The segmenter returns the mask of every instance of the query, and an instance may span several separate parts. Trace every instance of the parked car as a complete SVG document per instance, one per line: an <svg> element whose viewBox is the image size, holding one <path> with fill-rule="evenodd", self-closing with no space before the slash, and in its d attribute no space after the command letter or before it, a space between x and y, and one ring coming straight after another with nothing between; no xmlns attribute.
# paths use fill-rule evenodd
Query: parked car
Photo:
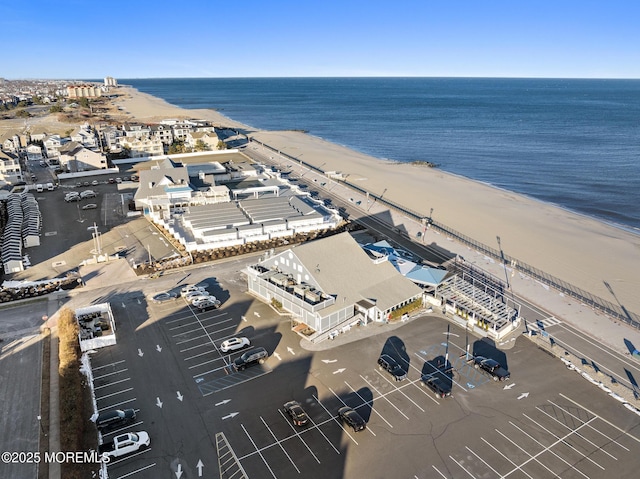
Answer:
<svg viewBox="0 0 640 479"><path fill-rule="evenodd" d="M283 407L285 412L291 419L294 425L299 426L304 426L309 422L309 418L299 402L295 401L290 401L285 403Z"/></svg>
<svg viewBox="0 0 640 479"><path fill-rule="evenodd" d="M212 297L208 292L204 291L195 291L185 295L184 298L186 301L192 304L194 303L194 301L206 299L210 299Z"/></svg>
<svg viewBox="0 0 640 479"><path fill-rule="evenodd" d="M502 381L506 380L510 378L510 372L503 368L499 362L493 359L482 357L484 356L476 356L473 358L474 364L475 369L481 369L492 377L494 381Z"/></svg>
<svg viewBox="0 0 640 479"><path fill-rule="evenodd" d="M236 371L240 371L257 364L263 364L268 357L267 351L263 348L255 348L246 352L239 357L235 359L233 363L232 362L233 367Z"/></svg>
<svg viewBox="0 0 640 479"><path fill-rule="evenodd" d="M434 392L436 397L444 398L451 396L451 385L446 382L442 379L438 377L430 377L423 382L428 387Z"/></svg>
<svg viewBox="0 0 640 479"><path fill-rule="evenodd" d="M108 181L109 184L113 184L116 183L116 182L115 178L109 178Z"/></svg>
<svg viewBox="0 0 640 479"><path fill-rule="evenodd" d="M153 302L156 303L161 303L173 300L175 300L177 296L175 293L169 292L163 292L155 294L152 298Z"/></svg>
<svg viewBox="0 0 640 479"><path fill-rule="evenodd" d="M212 296L211 299L206 299L197 301L193 304L197 309L201 311L205 311L211 309L215 309L219 308L221 304L219 300Z"/></svg>
<svg viewBox="0 0 640 479"><path fill-rule="evenodd" d="M81 199L80 195L72 195L70 196L66 196L65 199L66 202L76 202L81 201L82 197Z"/></svg>
<svg viewBox="0 0 640 479"><path fill-rule="evenodd" d="M221 351L227 353L225 352L235 351L246 347L250 345L249 339L245 337L235 337L226 340L221 343L220 348Z"/></svg>
<svg viewBox="0 0 640 479"><path fill-rule="evenodd" d="M105 454L113 458L120 457L135 452L144 447L148 447L150 443L149 436L147 432L142 431L134 433L132 432L116 436L113 440L105 443L99 446L99 454Z"/></svg>
<svg viewBox="0 0 640 479"><path fill-rule="evenodd" d="M99 430L108 430L133 423L136 418L136 413L134 409L127 409L123 410L119 409L112 410L101 413L96 420L96 425Z"/></svg>
<svg viewBox="0 0 640 479"><path fill-rule="evenodd" d="M184 297L190 293L197 292L199 292L206 293L207 291L205 286L191 285L185 285L181 290L181 296Z"/></svg>
<svg viewBox="0 0 640 479"><path fill-rule="evenodd" d="M338 411L338 415L342 421L342 422L348 424L352 428L354 432L358 432L364 430L366 427L366 423L362 417L352 408L347 406L343 406Z"/></svg>
<svg viewBox="0 0 640 479"><path fill-rule="evenodd" d="M97 186L99 184L98 180L93 180L91 184L94 186Z"/></svg>
<svg viewBox="0 0 640 479"><path fill-rule="evenodd" d="M399 363L392 357L386 354L382 354L378 360L378 364L380 368L386 371L397 381L401 381L407 378L407 374Z"/></svg>
<svg viewBox="0 0 640 479"><path fill-rule="evenodd" d="M91 203L82 207L83 210L95 209L97 208L97 204Z"/></svg>
<svg viewBox="0 0 640 479"><path fill-rule="evenodd" d="M80 193L80 197L83 199L90 198L95 198L97 195L94 191L90 190L85 190Z"/></svg>

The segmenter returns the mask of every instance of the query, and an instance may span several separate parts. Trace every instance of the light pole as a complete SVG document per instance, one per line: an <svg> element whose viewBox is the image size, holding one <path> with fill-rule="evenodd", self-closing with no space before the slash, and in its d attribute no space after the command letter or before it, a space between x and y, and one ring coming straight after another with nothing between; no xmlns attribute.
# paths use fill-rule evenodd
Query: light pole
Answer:
<svg viewBox="0 0 640 479"><path fill-rule="evenodd" d="M44 430L41 420L42 420L42 416L40 415L38 415L37 418L40 428L41 434L42 434L46 437L47 435Z"/></svg>
<svg viewBox="0 0 640 479"><path fill-rule="evenodd" d="M507 270L506 266L506 262L503 251L501 245L501 240L499 236L496 236L497 241L499 248L500 256L503 264L505 276L506 284L507 289L510 289L510 287Z"/></svg>

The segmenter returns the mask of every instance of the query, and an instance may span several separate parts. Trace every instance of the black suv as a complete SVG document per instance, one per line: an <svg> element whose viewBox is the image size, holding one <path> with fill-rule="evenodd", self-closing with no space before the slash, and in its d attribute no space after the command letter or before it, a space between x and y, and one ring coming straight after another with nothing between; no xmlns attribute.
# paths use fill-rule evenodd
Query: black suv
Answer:
<svg viewBox="0 0 640 479"><path fill-rule="evenodd" d="M475 356L473 360L474 362L474 367L477 369L481 369L487 373L492 377L494 381L502 381L506 380L510 378L510 373L506 369L501 366L499 362L493 359L482 357L484 356Z"/></svg>
<svg viewBox="0 0 640 479"><path fill-rule="evenodd" d="M240 371L245 369L250 366L264 363L268 356L267 351L263 348L255 348L247 351L239 357L234 360L233 366L236 371Z"/></svg>
<svg viewBox="0 0 640 479"><path fill-rule="evenodd" d="M136 413L134 409L124 409L126 410L115 409L100 414L96 421L96 426L101 430L107 430L126 425L135 421L136 417Z"/></svg>
<svg viewBox="0 0 640 479"><path fill-rule="evenodd" d="M363 431L366 427L366 423L362 417L351 407L346 406L338 409L338 415L343 422L347 424L356 432Z"/></svg>
<svg viewBox="0 0 640 479"><path fill-rule="evenodd" d="M394 377L395 381L401 381L407 378L407 374L397 361L392 357L386 354L382 354L378 360L378 364L380 368L385 370Z"/></svg>
<svg viewBox="0 0 640 479"><path fill-rule="evenodd" d="M451 396L451 385L442 379L438 377L431 377L424 380L424 384L428 387L434 392L436 397L444 398Z"/></svg>

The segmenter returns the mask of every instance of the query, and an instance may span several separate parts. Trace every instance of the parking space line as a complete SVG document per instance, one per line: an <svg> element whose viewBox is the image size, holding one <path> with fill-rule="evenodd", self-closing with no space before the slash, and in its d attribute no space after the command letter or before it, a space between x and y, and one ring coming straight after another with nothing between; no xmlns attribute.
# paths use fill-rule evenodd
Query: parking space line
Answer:
<svg viewBox="0 0 640 479"><path fill-rule="evenodd" d="M530 453L514 441L507 437L507 436L497 429L495 429L496 432L513 445L522 452L530 457L522 464L515 469L523 471L521 468L526 464L532 461L534 461L541 466L551 473L553 477L558 477L558 474L551 470L551 469L538 459L538 456L545 452L550 452L552 446L545 448L543 447L542 451L534 455ZM513 470L504 475L500 477L506 477L515 471Z"/></svg>
<svg viewBox="0 0 640 479"><path fill-rule="evenodd" d="M120 394L133 390L133 388L129 388L124 390L123 390L113 393L104 396L98 397L96 395L96 400L98 401Z"/></svg>
<svg viewBox="0 0 640 479"><path fill-rule="evenodd" d="M464 447L472 454L477 457L479 461L483 463L486 466L493 471L494 474L498 477L500 477L500 473L493 468L488 462L483 459L474 451L468 446Z"/></svg>
<svg viewBox="0 0 640 479"><path fill-rule="evenodd" d="M424 377L432 377L436 374L440 374L443 378L447 380L451 380L452 384L456 384L459 387L464 391L467 392L467 389L459 383L452 378L448 376L442 371L438 369L434 371L431 374L423 375L421 370L421 379ZM413 353L417 356L421 357L422 356L418 353Z"/></svg>
<svg viewBox="0 0 640 479"><path fill-rule="evenodd" d="M573 434L578 430L584 427L596 418L594 417L583 424L579 426L574 430L567 434L561 437L558 437L556 441L528 459L522 464L502 477L506 477L508 476L517 470L521 470L521 467L534 460L545 467L545 469L549 469L540 462L537 458L542 454L558 444L563 443L568 444L565 440ZM503 436L524 452L528 454L529 453L516 444L504 435ZM495 431L502 435L497 429ZM550 472L555 475L551 470Z"/></svg>
<svg viewBox="0 0 640 479"><path fill-rule="evenodd" d="M121 360L101 366L97 367L92 367L92 370L95 371L108 367L117 365L125 362L125 360Z"/></svg>
<svg viewBox="0 0 640 479"><path fill-rule="evenodd" d="M226 363L225 365L218 368L217 368L200 373L193 376L192 376L194 379L209 374L220 371L226 369L228 365Z"/></svg>
<svg viewBox="0 0 640 479"><path fill-rule="evenodd" d="M365 403L371 404L371 402L365 400L350 384L345 381L345 383L352 391L354 393L360 397L364 402ZM373 409L373 406L371 409L376 412L376 413L389 427L393 428L393 425L382 416L378 411Z"/></svg>
<svg viewBox="0 0 640 479"><path fill-rule="evenodd" d="M276 442L276 444L280 447L282 451L287 457L298 473L300 474L300 470L299 469L282 445L282 441L278 440L278 439L261 416L260 417L260 418L264 425L267 429L273 438Z"/></svg>
<svg viewBox="0 0 640 479"><path fill-rule="evenodd" d="M191 350L196 349L203 346L209 346L209 344L208 342L204 342L204 343L184 349L178 351L182 353Z"/></svg>
<svg viewBox="0 0 640 479"><path fill-rule="evenodd" d="M179 329L196 324L192 317L188 317L190 318L184 318L190 320L186 323L179 326L175 326L167 329L170 331L178 330Z"/></svg>
<svg viewBox="0 0 640 479"><path fill-rule="evenodd" d="M551 419L567 429L572 430L569 426L563 423L556 418L552 416L538 407L535 408L537 409ZM600 449L600 447L592 441L580 434L576 435L592 446L597 449ZM610 453L604 450L601 451L606 454L612 458L612 459L617 460L617 458ZM593 428L595 431L599 432L597 429Z"/></svg>
<svg viewBox="0 0 640 479"><path fill-rule="evenodd" d="M640 439L634 436L610 422L594 413L585 407L574 401L568 397L561 393L560 394L561 396L577 405L579 407L591 414L591 415L596 417L610 426L614 428L628 437L635 440L636 442L640 442ZM630 450L620 444L618 445L628 451ZM601 434L605 437L610 440L612 439L602 433ZM580 419L581 423L583 421ZM594 430L599 431L594 428Z"/></svg>
<svg viewBox="0 0 640 479"><path fill-rule="evenodd" d="M107 406L106 407L98 408L98 411L105 411L103 410L114 408L121 405L130 403L138 399L135 396L134 398Z"/></svg>
<svg viewBox="0 0 640 479"><path fill-rule="evenodd" d="M219 357L212 359L195 365L189 366L188 369L193 369L210 363L219 361L225 359L222 357ZM228 364L225 360L225 365Z"/></svg>
<svg viewBox="0 0 640 479"><path fill-rule="evenodd" d="M191 314L185 314L184 317L180 317L173 319L164 322L164 325L167 325L172 324L179 321L183 321L187 319L191 320L192 318L193 320L193 315Z"/></svg>
<svg viewBox="0 0 640 479"><path fill-rule="evenodd" d="M127 367L126 369L125 367L124 369L112 372L99 376L93 376L94 381L100 379L113 375L128 371Z"/></svg>
<svg viewBox="0 0 640 479"><path fill-rule="evenodd" d="M447 479L447 475L446 477L442 472L437 469L435 465L432 465L432 468L437 472L445 479Z"/></svg>
<svg viewBox="0 0 640 479"><path fill-rule="evenodd" d="M244 426L244 424L240 424L245 433L256 450L256 451L260 456L271 474L274 479L278 479L277 478L273 471L267 462L262 453L257 447L257 446L253 440L253 439L249 434Z"/></svg>
<svg viewBox="0 0 640 479"><path fill-rule="evenodd" d="M214 342L209 333L203 326L202 329L204 330L205 334L196 337L181 341L177 342L176 341L176 345L184 344L185 343L206 337L209 338L210 343L214 345L217 349ZM216 330L215 332L223 331L231 329L235 329L238 327L236 326L230 326L228 327Z"/></svg>
<svg viewBox="0 0 640 479"><path fill-rule="evenodd" d="M331 419L332 420L336 422L339 426L349 437L356 445L359 445L357 441L356 441L338 418L339 417L335 416L329 412L327 408L321 402L317 397L313 396L316 400L323 408L329 415ZM327 420L323 422L326 423L330 421L331 420ZM333 394L337 396L335 392L331 391Z"/></svg>
<svg viewBox="0 0 640 479"><path fill-rule="evenodd" d="M124 382L129 381L131 378L128 377L114 382L112 382L99 386L94 386L94 390L97 390L102 388L107 387Z"/></svg>
<svg viewBox="0 0 640 479"><path fill-rule="evenodd" d="M581 456L600 468L602 470L606 469L590 457L584 454L575 447L571 443L563 441L565 445ZM523 416L530 420L534 424L546 432L555 439L559 439L560 437L544 426L537 421L527 415L528 414L523 413ZM568 427L569 431L568 435L579 435L575 433L578 429L574 430Z"/></svg>
<svg viewBox="0 0 640 479"><path fill-rule="evenodd" d="M152 467L156 466L156 463L153 463L153 464L145 466L136 470L130 472L122 476L118 476L117 478L114 479L125 479L125 478L151 468Z"/></svg>
<svg viewBox="0 0 640 479"><path fill-rule="evenodd" d="M472 474L461 464L454 458L450 455L449 454L449 458L455 462L459 467L471 477L475 479L475 476Z"/></svg>
<svg viewBox="0 0 640 479"><path fill-rule="evenodd" d="M216 387L215 384L221 383L226 378L234 377L234 375L227 376L224 378L220 378L198 386L203 396L204 397L236 385L242 384L256 378L272 372L272 369L265 370L261 370L261 373L250 377L244 380L231 382L226 381L224 382L229 384L222 387ZM205 390L206 389L212 389L206 393L202 393L203 386ZM213 383L214 387L206 387L212 385ZM254 370L257 368L253 368Z"/></svg>
<svg viewBox="0 0 640 479"><path fill-rule="evenodd" d="M402 412L395 404L386 397L386 393L381 393L371 382L367 380L364 376L360 375L360 376L370 387L376 391L381 398L386 399L388 403L392 406L403 416L409 421L409 417Z"/></svg>
<svg viewBox="0 0 640 479"><path fill-rule="evenodd" d="M188 361L204 355L214 352L209 350L186 358L183 359L186 361ZM204 343L207 344L208 346L208 343Z"/></svg>
<svg viewBox="0 0 640 479"><path fill-rule="evenodd" d="M561 456L552 450L548 451L554 456L559 459L572 469L574 470L583 476L588 479L588 476L571 464ZM521 428L513 423L514 422L509 421L510 424L541 447L545 447L542 443L529 434Z"/></svg>
<svg viewBox="0 0 640 479"><path fill-rule="evenodd" d="M406 398L418 408L421 412L425 412L426 411L422 408L414 401L405 394L402 390L404 386L398 387L392 382L389 380L387 376L383 375L380 371L376 370L374 371L379 375Z"/></svg>
<svg viewBox="0 0 640 479"><path fill-rule="evenodd" d="M423 382L422 378L416 381L411 381L409 384L413 385L419 391L435 403L439 405L441 403L431 395L428 391L424 389L425 385L424 380ZM419 385L417 384L420 383Z"/></svg>
<svg viewBox="0 0 640 479"><path fill-rule="evenodd" d="M329 389L334 395L342 404L344 406L348 406L339 395L334 392L330 387ZM370 406L370 403L365 401L365 403L358 406L352 409L357 409L365 405L366 404ZM365 429L368 430L373 436L377 435L368 427ZM346 428L342 428L345 429L346 431Z"/></svg>
<svg viewBox="0 0 640 479"><path fill-rule="evenodd" d="M314 458L317 462L319 465L321 462L313 452L308 445L304 440L297 430L293 425L289 419L285 416L281 409L278 409L278 411L283 418L287 423L293 431L294 433L304 445ZM305 431L308 430L307 428Z"/></svg>
<svg viewBox="0 0 640 479"><path fill-rule="evenodd" d="M124 461L125 461L131 458L145 453L150 451L152 447L148 447L135 453L132 453L125 456L115 461L110 462L108 467L112 467L113 465L117 465Z"/></svg>
<svg viewBox="0 0 640 479"><path fill-rule="evenodd" d="M332 421L336 421L341 426L334 416L330 414L329 412L324 406L316 396L312 396L330 416L330 419L318 424L316 424L310 416L310 419L314 425L317 429L332 447L337 454L341 454L340 452L333 444L320 428L319 426L328 422ZM355 440L353 441L358 444Z"/></svg>
<svg viewBox="0 0 640 479"><path fill-rule="evenodd" d="M535 479L534 478L514 462L507 456L503 452L499 450L491 443L482 437L480 439L486 444L490 447L504 459L512 465L515 469L508 473L510 474L516 470L520 470L524 474L531 479ZM501 475L500 478L506 477L506 475Z"/></svg>
<svg viewBox="0 0 640 479"><path fill-rule="evenodd" d="M141 425L145 422L141 421L136 422L136 423L128 425L124 427L120 428L104 433L101 434L103 438L107 436L118 434L128 429Z"/></svg>

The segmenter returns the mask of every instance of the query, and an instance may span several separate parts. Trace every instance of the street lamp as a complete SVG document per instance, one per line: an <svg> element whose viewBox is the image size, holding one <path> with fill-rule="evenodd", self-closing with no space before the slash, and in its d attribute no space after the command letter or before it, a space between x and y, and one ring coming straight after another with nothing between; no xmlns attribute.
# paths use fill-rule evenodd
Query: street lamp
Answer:
<svg viewBox="0 0 640 479"><path fill-rule="evenodd" d="M41 434L42 434L46 437L47 435L44 430L41 420L42 420L42 416L40 415L38 415L37 418L40 428Z"/></svg>

